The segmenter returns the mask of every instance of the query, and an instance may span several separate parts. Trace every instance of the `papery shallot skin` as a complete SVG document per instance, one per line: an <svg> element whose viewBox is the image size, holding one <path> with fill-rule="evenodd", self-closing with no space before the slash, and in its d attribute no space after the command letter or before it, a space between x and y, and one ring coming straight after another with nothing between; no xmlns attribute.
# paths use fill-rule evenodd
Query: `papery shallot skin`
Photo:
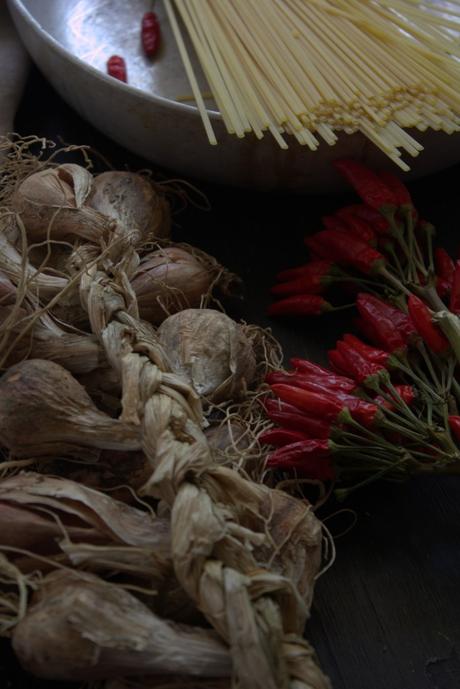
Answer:
<svg viewBox="0 0 460 689"><path fill-rule="evenodd" d="M200 396L214 403L237 399L243 395L253 380L256 370L256 361L251 340L246 335L243 327L221 312L210 309L187 309L170 317L163 322L158 331L160 341L166 351L174 373L184 378Z"/></svg>
<svg viewBox="0 0 460 689"><path fill-rule="evenodd" d="M65 571L58 571L46 576L27 613L13 631L13 647L22 667L36 676L56 680L89 680L115 678L122 676L166 674L211 677L230 677L232 669L231 657L227 648L212 631L163 620L121 586L108 583L91 574Z"/></svg>
<svg viewBox="0 0 460 689"><path fill-rule="evenodd" d="M131 282L133 289L136 294L140 316L153 324L159 324L170 315L187 308L199 306L201 301L209 292L215 277L215 272L201 262L187 250L177 247L165 247L146 255L142 260Z"/></svg>

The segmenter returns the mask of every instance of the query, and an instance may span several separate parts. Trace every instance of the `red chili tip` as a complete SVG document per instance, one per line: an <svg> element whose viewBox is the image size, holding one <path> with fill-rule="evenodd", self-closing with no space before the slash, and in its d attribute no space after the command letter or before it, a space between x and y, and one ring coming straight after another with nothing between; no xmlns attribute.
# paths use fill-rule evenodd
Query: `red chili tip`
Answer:
<svg viewBox="0 0 460 689"><path fill-rule="evenodd" d="M388 235L391 228L390 224L387 219L376 210L365 204L354 204L342 208L337 211L337 216L346 219L350 217L355 217L359 218L367 223L377 235Z"/></svg>
<svg viewBox="0 0 460 689"><path fill-rule="evenodd" d="M390 172L382 171L378 175L381 180L391 191L400 207L413 207L413 202L408 189L402 181L397 176Z"/></svg>
<svg viewBox="0 0 460 689"><path fill-rule="evenodd" d="M385 259L383 255L371 247L364 241L360 238L341 231L337 229L327 229L305 238L305 244L317 255L337 262L338 264L349 265L366 274L376 273L385 263Z"/></svg>
<svg viewBox="0 0 460 689"><path fill-rule="evenodd" d="M295 295L274 303L268 308L268 316L308 316L319 315L332 309L331 305L321 297L316 295L307 295Z"/></svg>
<svg viewBox="0 0 460 689"><path fill-rule="evenodd" d="M333 162L335 168L351 185L360 196L363 201L369 206L380 212L387 213L393 213L398 203L392 191L375 173L360 162L352 159L340 159Z"/></svg>
<svg viewBox="0 0 460 689"><path fill-rule="evenodd" d="M343 341L346 342L356 349L364 358L371 362L385 366L388 364L389 354L383 350L371 346L363 342L357 337L351 334L347 333L343 336Z"/></svg>
<svg viewBox="0 0 460 689"><path fill-rule="evenodd" d="M267 468L286 470L296 470L297 475L319 480L331 480L335 477L332 465L330 461L330 449L328 441L313 439L290 444L277 450L269 455L267 462Z"/></svg>
<svg viewBox="0 0 460 689"><path fill-rule="evenodd" d="M125 60L121 56L113 55L108 59L107 64L107 71L108 75L121 81L127 83L127 73Z"/></svg>

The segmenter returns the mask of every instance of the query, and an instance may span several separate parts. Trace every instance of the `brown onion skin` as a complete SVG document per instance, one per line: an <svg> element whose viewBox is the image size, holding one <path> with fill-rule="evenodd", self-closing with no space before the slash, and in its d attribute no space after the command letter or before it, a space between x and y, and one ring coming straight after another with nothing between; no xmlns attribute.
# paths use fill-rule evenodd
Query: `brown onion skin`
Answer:
<svg viewBox="0 0 460 689"><path fill-rule="evenodd" d="M203 297L209 292L215 275L188 251L178 247L168 247L154 252L143 259L132 281L132 285L137 297L139 312L142 318L154 324L159 324L170 315L187 308L198 307Z"/></svg>

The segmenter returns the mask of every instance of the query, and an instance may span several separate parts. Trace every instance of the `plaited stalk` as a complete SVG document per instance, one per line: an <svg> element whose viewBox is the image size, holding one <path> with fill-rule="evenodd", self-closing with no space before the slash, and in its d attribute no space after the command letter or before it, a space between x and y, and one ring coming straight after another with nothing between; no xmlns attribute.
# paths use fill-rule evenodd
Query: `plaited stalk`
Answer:
<svg viewBox="0 0 460 689"><path fill-rule="evenodd" d="M313 650L301 637L312 595L313 579L320 565L321 529L310 508L294 500L292 508L301 511L297 519L284 522L291 498L267 487L253 484L232 470L217 466L202 430L204 420L195 402L196 394L182 377L170 374L168 356L157 336L136 320L131 293L123 302L121 286L110 275L123 275L123 263L131 258L119 256L119 263L103 276L108 266L101 266L84 285L81 302L88 308L93 329L106 349L107 358L121 373L123 392L123 419L128 419L140 428L143 449L153 471L142 492L159 499L171 509L173 564L178 581L230 648L235 675L243 689L279 689L295 685L297 689L325 689L330 684L318 667ZM273 539L283 537L279 545L297 543L296 556L303 561L302 571L307 573L295 581L287 577L296 570L285 549L282 568L273 566ZM301 543L304 555L298 552Z"/></svg>

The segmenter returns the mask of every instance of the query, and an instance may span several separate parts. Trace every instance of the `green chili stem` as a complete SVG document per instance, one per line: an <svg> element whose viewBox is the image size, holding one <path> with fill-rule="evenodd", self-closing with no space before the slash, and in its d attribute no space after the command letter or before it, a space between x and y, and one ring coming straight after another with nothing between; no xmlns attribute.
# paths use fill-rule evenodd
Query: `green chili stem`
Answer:
<svg viewBox="0 0 460 689"><path fill-rule="evenodd" d="M359 488L363 487L376 480L384 475L392 469L397 467L389 467L381 470L352 487L343 489L338 489L334 492L338 500L345 499L350 493ZM404 464L407 460L405 457L395 464L397 466L400 464Z"/></svg>
<svg viewBox="0 0 460 689"><path fill-rule="evenodd" d="M420 352L429 372L438 391L443 389L440 383L437 375L434 369L428 352L424 342L421 339L417 344L417 348L419 352Z"/></svg>
<svg viewBox="0 0 460 689"><path fill-rule="evenodd" d="M450 344L458 362L460 363L460 318L445 309L435 313L434 319L439 325Z"/></svg>

